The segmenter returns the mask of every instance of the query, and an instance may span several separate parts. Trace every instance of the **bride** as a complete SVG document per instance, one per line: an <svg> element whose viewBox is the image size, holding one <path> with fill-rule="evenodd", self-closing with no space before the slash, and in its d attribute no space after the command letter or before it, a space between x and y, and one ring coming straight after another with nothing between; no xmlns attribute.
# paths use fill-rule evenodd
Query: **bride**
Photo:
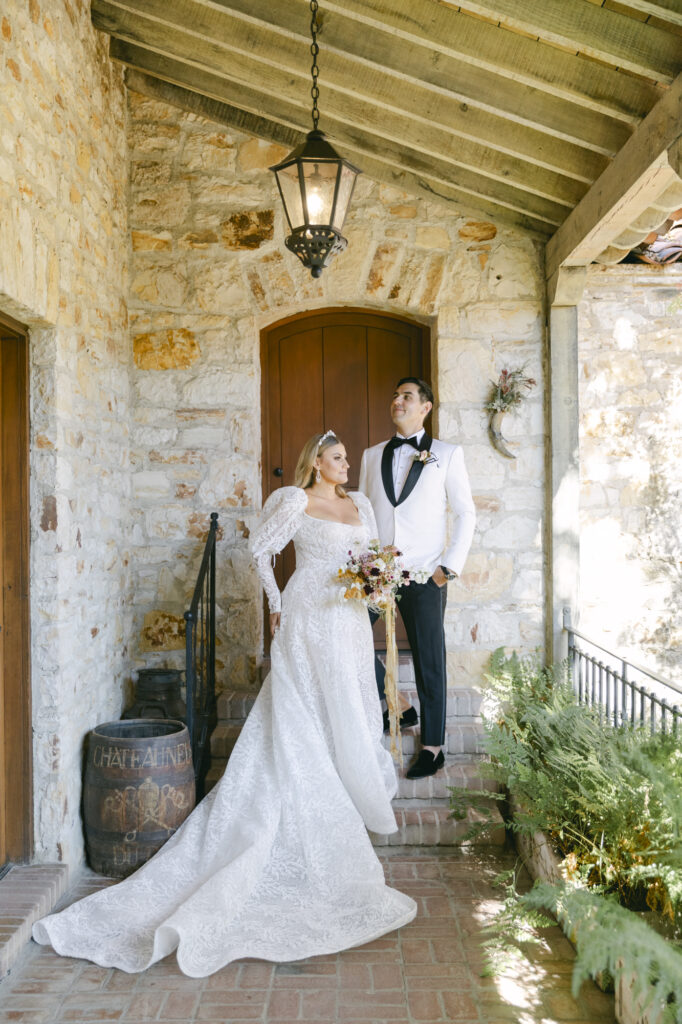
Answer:
<svg viewBox="0 0 682 1024"><path fill-rule="evenodd" d="M362 550L378 535L371 506L364 494L344 492L349 469L345 449L331 430L307 441L296 468L296 486L281 488L269 497L251 547L270 607L272 669L243 728L222 779L158 853L130 877L34 924L35 941L52 945L58 953L137 973L176 950L179 968L188 976L207 977L235 959L248 957L283 962L331 953L370 941L411 921L417 905L406 895L388 887L366 830L389 834L397 831L391 800L398 788L392 759L382 745L383 721L376 688L370 623L364 603L344 600L335 576L351 549ZM272 571L272 559L293 537L297 568L281 596Z"/></svg>

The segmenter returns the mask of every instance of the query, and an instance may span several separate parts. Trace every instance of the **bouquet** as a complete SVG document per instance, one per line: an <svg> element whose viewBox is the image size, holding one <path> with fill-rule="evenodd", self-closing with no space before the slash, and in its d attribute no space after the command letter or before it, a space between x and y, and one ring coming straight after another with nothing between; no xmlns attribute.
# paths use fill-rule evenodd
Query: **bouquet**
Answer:
<svg viewBox="0 0 682 1024"><path fill-rule="evenodd" d="M429 578L429 572L408 570L403 563L400 551L392 546L382 547L375 540L364 553L356 554L349 550L347 563L338 570L338 578L345 587L344 598L348 600L360 600L384 618L386 626L386 665L385 692L389 715L392 756L402 764L402 748L398 741L400 712L398 696L398 661L395 634L395 612L398 589L413 582L423 583Z"/></svg>

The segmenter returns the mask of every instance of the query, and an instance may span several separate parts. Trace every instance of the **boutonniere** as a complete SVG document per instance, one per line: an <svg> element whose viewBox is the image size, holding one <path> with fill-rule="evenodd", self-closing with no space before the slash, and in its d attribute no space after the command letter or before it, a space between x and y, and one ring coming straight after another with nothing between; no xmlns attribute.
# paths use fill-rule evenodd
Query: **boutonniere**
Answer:
<svg viewBox="0 0 682 1024"><path fill-rule="evenodd" d="M419 451L413 456L413 461L417 461L425 465L437 462L437 457L431 452L427 450Z"/></svg>

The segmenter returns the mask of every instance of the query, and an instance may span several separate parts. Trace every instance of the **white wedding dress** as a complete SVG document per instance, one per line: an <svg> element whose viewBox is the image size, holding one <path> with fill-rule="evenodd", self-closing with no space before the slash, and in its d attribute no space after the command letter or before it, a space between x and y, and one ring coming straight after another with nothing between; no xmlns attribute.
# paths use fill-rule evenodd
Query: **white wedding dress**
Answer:
<svg viewBox="0 0 682 1024"><path fill-rule="evenodd" d="M397 831L391 804L397 785L392 759L382 744L382 716L375 683L370 625L365 604L344 600L335 576L351 549L364 549L377 534L371 506L363 494L352 495L363 524L356 526L321 520L306 514L307 496L300 488L286 487L274 493L266 503L263 520L251 547L273 612L281 607L270 559L294 538L298 565L283 594L281 628L272 645L272 666L220 781L161 850L132 876L34 924L34 938L61 953L131 972L141 971L176 950L179 968L190 977L208 976L233 960L248 957L283 962L334 952L370 941L411 921L417 906L410 897L387 886L366 829L385 834Z"/></svg>

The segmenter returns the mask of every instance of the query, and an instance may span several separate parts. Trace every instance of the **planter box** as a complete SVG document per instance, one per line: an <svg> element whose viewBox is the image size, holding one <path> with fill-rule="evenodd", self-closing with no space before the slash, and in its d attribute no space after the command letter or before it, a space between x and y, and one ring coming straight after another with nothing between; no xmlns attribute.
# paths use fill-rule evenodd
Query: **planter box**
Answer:
<svg viewBox="0 0 682 1024"><path fill-rule="evenodd" d="M642 997L635 998L633 994L634 977L626 978L622 976L616 987L615 998L615 1006L616 1020L621 1024L659 1024L663 1015L663 1008L650 1007L643 1015L640 1009L643 1001Z"/></svg>
<svg viewBox="0 0 682 1024"><path fill-rule="evenodd" d="M531 836L515 833L514 837L517 850L532 878L554 883L562 880L561 859L553 849L544 833L538 832ZM635 998L633 994L634 976L622 976L615 988L615 1016L618 1024L660 1024L663 1013L662 1008L650 1007L645 1013L641 1013L642 997ZM566 934L569 941L576 947L576 935ZM602 990L607 990L599 976L595 981ZM517 809L512 801L512 810Z"/></svg>
<svg viewBox="0 0 682 1024"><path fill-rule="evenodd" d="M553 849L546 836L541 832L537 832L532 836L516 833L514 834L516 848L533 879L538 879L552 883L563 882L561 867L562 861Z"/></svg>

